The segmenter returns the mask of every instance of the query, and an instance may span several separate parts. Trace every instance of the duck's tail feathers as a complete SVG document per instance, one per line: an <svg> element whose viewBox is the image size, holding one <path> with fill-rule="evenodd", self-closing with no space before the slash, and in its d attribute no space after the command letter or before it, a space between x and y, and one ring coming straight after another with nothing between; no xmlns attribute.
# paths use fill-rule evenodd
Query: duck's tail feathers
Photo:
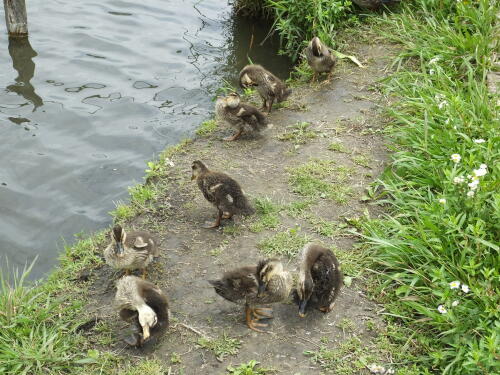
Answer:
<svg viewBox="0 0 500 375"><path fill-rule="evenodd" d="M250 203L246 197L242 194L235 198L234 206L236 207L239 213L244 215L247 216L251 215L255 213L255 210Z"/></svg>

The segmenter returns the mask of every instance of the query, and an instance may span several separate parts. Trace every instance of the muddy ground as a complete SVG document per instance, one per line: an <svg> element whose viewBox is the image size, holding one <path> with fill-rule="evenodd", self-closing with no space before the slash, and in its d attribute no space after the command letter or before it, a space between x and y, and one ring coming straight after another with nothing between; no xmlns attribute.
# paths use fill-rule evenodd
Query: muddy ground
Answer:
<svg viewBox="0 0 500 375"><path fill-rule="evenodd" d="M114 291L113 280L120 275L105 265L94 273L89 310L102 321L87 334L95 336L96 344L124 355L160 359L172 374L224 374L228 365L236 366L254 359L263 366L284 374L309 374L328 373L357 374L370 373L362 363L371 363L377 354L377 338L384 325L377 314L382 308L367 298L359 279L358 246L356 237L350 231L356 228L356 220L368 211L376 216L373 206L365 202L366 188L382 171L387 158L387 150L382 135L383 117L380 113L385 99L374 89L377 81L384 76L390 47L365 44L350 49L367 67L360 68L346 60L340 61L332 82L297 87L288 103L273 110L270 116L273 127L256 136L245 136L234 143L221 140L234 131L222 124L208 136L199 137L170 159L172 163L168 175L155 181L160 190L160 195L154 206L129 223L126 227L147 228L161 240L162 256L149 267L148 279L162 287L169 297L172 316L171 327L166 333L141 349L128 349L119 338L127 326L118 319L112 305ZM333 311L327 315L311 310L304 319L299 318L296 305L289 303L274 306L275 319L271 319L267 335L246 328L242 307L224 300L215 293L206 280L218 278L224 271L240 266L255 264L263 255L259 247L261 241L290 230L292 241L317 240L334 249L344 266L346 276L353 279L352 284L343 288ZM190 165L196 159L202 160L211 169L225 172L237 180L252 199L268 197L279 208L277 228L259 227L260 216L230 220L217 230L201 228L205 221L215 219L216 211L203 197L195 184L190 181ZM306 197L295 192L290 180L290 169L308 163L320 163L326 161L332 173L322 177L339 195ZM214 352L197 344L202 337L218 341L221 346L238 347L226 339L237 339L240 343L237 353L217 359ZM283 257L286 266L292 273L297 271L296 257ZM310 202L303 210L292 210L293 202ZM304 132L294 132L293 124L308 122ZM306 351L321 353L316 361Z"/></svg>

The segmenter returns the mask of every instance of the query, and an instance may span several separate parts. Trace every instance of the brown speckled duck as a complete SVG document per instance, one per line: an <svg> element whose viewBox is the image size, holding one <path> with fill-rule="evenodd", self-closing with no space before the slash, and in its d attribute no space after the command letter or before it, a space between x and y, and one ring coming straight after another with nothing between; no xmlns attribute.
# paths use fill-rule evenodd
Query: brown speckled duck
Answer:
<svg viewBox="0 0 500 375"><path fill-rule="evenodd" d="M218 209L218 215L215 223L206 223L205 228L215 228L219 227L222 219L229 219L235 214L252 215L254 211L244 194L239 184L234 179L223 173L211 171L200 161L194 161L192 165L192 180L196 180L199 187L205 198Z"/></svg>
<svg viewBox="0 0 500 375"><path fill-rule="evenodd" d="M312 81L316 79L318 74L324 73L328 73L329 79L332 73L332 71L336 63L336 57L332 54L327 46L321 43L320 39L318 37L314 37L309 43L307 47L304 49L304 53L308 62L312 69L314 73Z"/></svg>
<svg viewBox="0 0 500 375"><path fill-rule="evenodd" d="M141 279L135 276L124 276L116 282L117 290L114 303L116 308L119 312L121 319L133 325L136 331L129 337L125 337L125 342L130 345L139 347L152 336L160 333L169 327L169 311L168 300L165 294L156 286L150 282Z"/></svg>
<svg viewBox="0 0 500 375"><path fill-rule="evenodd" d="M135 231L127 232L119 225L115 225L112 231L112 241L104 251L104 257L107 264L116 269L124 269L128 276L131 270L142 269L142 277L146 278L146 268L155 256L159 256L159 249L156 242L150 233L145 231Z"/></svg>
<svg viewBox="0 0 500 375"><path fill-rule="evenodd" d="M402 0L352 0L352 2L359 6L359 7L372 10L377 10L384 6L389 6L399 2Z"/></svg>
<svg viewBox="0 0 500 375"><path fill-rule="evenodd" d="M240 96L237 93L233 92L227 96L218 98L215 105L217 117L225 121L237 129L237 133L232 136L224 139L228 141L233 141L239 138L245 130L256 131L260 131L266 128L268 124L268 120L256 107L241 102Z"/></svg>
<svg viewBox="0 0 500 375"><path fill-rule="evenodd" d="M301 261L297 289L293 291L293 296L295 301L299 306L299 316L304 317L306 313L306 307L315 308L325 313L330 312L333 308L335 300L339 294L342 283L343 277L338 260L330 250L318 244L308 243L301 252Z"/></svg>
<svg viewBox="0 0 500 375"><path fill-rule="evenodd" d="M292 91L278 78L270 72L265 69L260 65L246 65L241 71L239 75L240 86L243 88L255 87L263 100L263 105L262 109L266 109L270 114L274 101L279 102L286 100Z"/></svg>
<svg viewBox="0 0 500 375"><path fill-rule="evenodd" d="M256 327L264 327L268 325L258 321L263 318L272 318L272 309L262 308L258 308L257 306L281 302L286 300L290 293L293 281L291 276L288 272L284 270L282 263L276 259L266 259L259 262L257 266L252 266L242 267L225 273L221 279L208 281L219 295L231 302L245 306L245 317L247 325L250 329L260 332L264 332Z"/></svg>

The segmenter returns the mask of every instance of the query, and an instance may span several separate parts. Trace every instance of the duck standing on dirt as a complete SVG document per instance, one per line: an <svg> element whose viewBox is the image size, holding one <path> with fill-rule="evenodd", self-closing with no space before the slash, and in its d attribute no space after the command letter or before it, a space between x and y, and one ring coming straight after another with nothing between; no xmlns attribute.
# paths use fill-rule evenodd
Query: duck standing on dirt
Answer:
<svg viewBox="0 0 500 375"><path fill-rule="evenodd" d="M265 69L260 65L246 65L241 71L239 75L239 80L241 88L246 88L255 87L263 100L263 105L262 109L267 109L267 112L270 113L275 99L278 103L287 99L290 94L291 94L292 90L286 87L286 85L278 78L270 72Z"/></svg>
<svg viewBox="0 0 500 375"><path fill-rule="evenodd" d="M134 325L136 330L130 337L125 338L125 342L130 345L139 347L152 336L158 334L167 328L169 324L169 311L168 300L165 294L156 286L150 282L141 279L135 276L125 276L117 281L117 291L115 297L115 305L122 320Z"/></svg>
<svg viewBox="0 0 500 375"><path fill-rule="evenodd" d="M264 327L268 324L258 323L261 318L272 318L272 309L268 308L257 308L257 306L281 302L286 300L290 293L292 285L292 278L290 274L284 270L282 263L276 259L267 259L259 261L258 266L252 266L242 267L225 273L221 279L217 280L209 280L209 282L214 288L217 294L231 302L245 306L245 317L247 325L250 329L263 333L263 331L256 327Z"/></svg>
<svg viewBox="0 0 500 375"><path fill-rule="evenodd" d="M308 63L311 67L314 73L312 81L314 81L317 79L317 75L323 73L328 73L328 78L329 80L331 75L334 67L336 63L336 57L332 55L329 49L326 45L322 44L318 37L314 37L309 43L307 47L304 49L304 53L307 59Z"/></svg>
<svg viewBox="0 0 500 375"><path fill-rule="evenodd" d="M225 121L237 129L237 133L230 137L223 139L227 141L233 141L239 138L245 129L249 129L252 131L260 131L266 128L268 124L267 118L255 107L249 104L241 103L241 98L237 93L233 92L227 96L218 98L215 105L217 117Z"/></svg>
<svg viewBox="0 0 500 375"><path fill-rule="evenodd" d="M372 10L377 10L381 8L383 6L388 6L397 3L398 3L402 0L352 0L352 2L359 6L359 7Z"/></svg>
<svg viewBox="0 0 500 375"><path fill-rule="evenodd" d="M333 309L334 303L339 294L342 283L343 277L338 260L330 250L318 244L310 243L303 248L301 255L301 262L299 272L299 277L297 289L293 291L293 296L295 301L299 306L299 316L304 317L306 313L306 307L316 308L325 313L329 312Z"/></svg>
<svg viewBox="0 0 500 375"><path fill-rule="evenodd" d="M155 241L150 233L145 231L132 231L127 233L120 225L115 225L112 231L112 241L104 251L104 257L107 264L114 268L125 270L126 275L129 275L131 270L142 269L142 276L144 280L146 276L146 268L155 256L159 256L159 249Z"/></svg>
<svg viewBox="0 0 500 375"><path fill-rule="evenodd" d="M191 180L196 180L199 187L205 198L218 209L218 215L214 224L207 223L204 228L215 228L219 227L222 219L229 219L235 214L250 215L254 213L254 209L250 204L244 194L239 184L233 179L226 174L209 170L202 162L197 160L192 163L192 175Z"/></svg>

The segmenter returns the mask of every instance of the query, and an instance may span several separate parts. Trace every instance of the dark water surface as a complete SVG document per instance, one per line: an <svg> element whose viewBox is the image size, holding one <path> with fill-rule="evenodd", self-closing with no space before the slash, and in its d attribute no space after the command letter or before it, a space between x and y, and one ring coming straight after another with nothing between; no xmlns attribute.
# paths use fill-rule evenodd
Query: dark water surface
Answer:
<svg viewBox="0 0 500 375"><path fill-rule="evenodd" d="M5 269L6 257L10 267L21 267L38 255L31 278L40 278L55 265L65 243L72 244L76 232L90 232L111 224L111 218L107 213L114 208L116 202L127 199L127 187L141 181L144 174L145 162L152 159L164 148L191 134L197 125L211 114L215 92L227 80L233 82L239 70L248 62L247 55L252 33L255 39L249 55L253 62L261 63L281 77L289 76L290 62L285 58L277 56L278 43L272 37L259 47L270 26L236 18L231 13L231 7L226 0L145 0L141 1L97 0L66 1L48 0L27 1L30 40L8 40L4 26L3 8L0 3L0 240L1 268Z"/></svg>

